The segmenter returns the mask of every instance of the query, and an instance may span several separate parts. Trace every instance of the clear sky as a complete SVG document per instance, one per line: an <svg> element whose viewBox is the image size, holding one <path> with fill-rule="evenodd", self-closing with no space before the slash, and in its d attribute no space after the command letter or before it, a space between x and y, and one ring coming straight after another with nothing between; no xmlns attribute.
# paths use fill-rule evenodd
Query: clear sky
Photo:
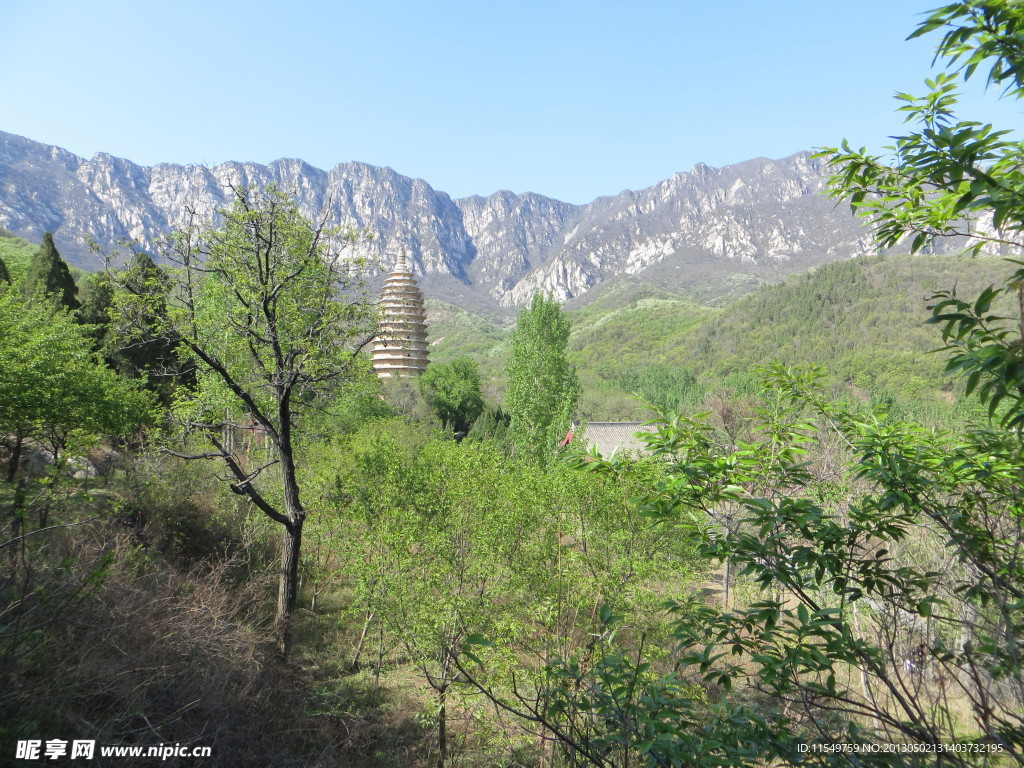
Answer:
<svg viewBox="0 0 1024 768"><path fill-rule="evenodd" d="M904 41L924 12L941 4L940 0L635 0L629 3L594 0L473 0L335 0L0 0L0 129L88 156L103 151L147 165L163 162L214 164L228 160L266 161L295 156L323 169L351 159L390 167L458 197L504 190L532 191L579 204L626 188L641 189L700 162L721 166L759 156L778 157L842 140L879 149L902 125L892 95L897 90L923 93L934 41ZM999 105L979 88L963 115L1014 128L1022 122L1020 104Z"/></svg>

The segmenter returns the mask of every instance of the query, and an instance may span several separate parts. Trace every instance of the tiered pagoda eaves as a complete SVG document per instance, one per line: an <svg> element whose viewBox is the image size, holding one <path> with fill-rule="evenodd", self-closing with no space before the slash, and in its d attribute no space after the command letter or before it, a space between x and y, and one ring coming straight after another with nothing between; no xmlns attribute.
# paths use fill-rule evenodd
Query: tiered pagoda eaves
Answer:
<svg viewBox="0 0 1024 768"><path fill-rule="evenodd" d="M427 369L428 362L427 328L422 295L403 253L385 282L381 297L382 316L379 333L374 342L371 357L373 368L380 378L417 376Z"/></svg>

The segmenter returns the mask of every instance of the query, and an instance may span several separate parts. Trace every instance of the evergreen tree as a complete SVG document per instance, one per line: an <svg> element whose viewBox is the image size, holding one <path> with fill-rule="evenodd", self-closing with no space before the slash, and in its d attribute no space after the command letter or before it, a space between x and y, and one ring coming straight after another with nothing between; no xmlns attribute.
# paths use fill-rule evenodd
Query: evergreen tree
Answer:
<svg viewBox="0 0 1024 768"><path fill-rule="evenodd" d="M22 283L22 295L28 299L40 290L44 295L54 297L55 301L71 310L79 309L80 304L76 297L77 287L68 267L57 250L51 232L45 232L41 246L32 259Z"/></svg>
<svg viewBox="0 0 1024 768"><path fill-rule="evenodd" d="M133 333L129 344L125 338L108 341L108 346L116 346L115 365L124 375L134 378L150 375L168 376L180 374L180 365L176 352L178 341L174 334L168 334L160 325L160 318L167 314L166 298L170 288L170 282L165 274L146 253L136 252L122 278L127 289L132 295L149 297L148 309L140 315L131 318Z"/></svg>
<svg viewBox="0 0 1024 768"><path fill-rule="evenodd" d="M9 273L5 264L2 258L0 258L0 282L10 283L11 282Z"/></svg>
<svg viewBox="0 0 1024 768"><path fill-rule="evenodd" d="M580 395L580 386L575 367L567 359L567 347L571 323L554 299L536 293L529 307L522 311L510 340L511 354L506 365L507 378L506 407L510 417L510 431L512 440L528 452L542 455L555 446L568 429Z"/></svg>
<svg viewBox="0 0 1024 768"><path fill-rule="evenodd" d="M94 351L99 352L103 349L111 322L110 312L113 301L113 288L104 274L95 274L89 276L83 283L80 290L80 307L75 313L75 321L82 325L91 326L85 333L92 341Z"/></svg>

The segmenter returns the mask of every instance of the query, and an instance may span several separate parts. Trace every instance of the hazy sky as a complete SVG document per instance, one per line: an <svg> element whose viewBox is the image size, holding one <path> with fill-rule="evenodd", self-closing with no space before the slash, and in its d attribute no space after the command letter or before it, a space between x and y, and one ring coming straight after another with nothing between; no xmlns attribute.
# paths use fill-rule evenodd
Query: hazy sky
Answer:
<svg viewBox="0 0 1024 768"><path fill-rule="evenodd" d="M717 167L758 156L777 157L842 140L878 148L902 128L892 96L896 90L923 92L934 40L904 42L923 12L942 3L937 0L781 0L636 0L632 3L565 0L514 3L392 0L266 2L262 0L0 0L0 129L88 156L101 150L146 165L162 162L214 164L228 160L268 161L297 156L322 169L351 159L390 167L458 197L504 190L533 191L578 204L626 188L643 188L702 161ZM1015 128L1022 121L1019 104L997 105L978 88L964 115Z"/></svg>

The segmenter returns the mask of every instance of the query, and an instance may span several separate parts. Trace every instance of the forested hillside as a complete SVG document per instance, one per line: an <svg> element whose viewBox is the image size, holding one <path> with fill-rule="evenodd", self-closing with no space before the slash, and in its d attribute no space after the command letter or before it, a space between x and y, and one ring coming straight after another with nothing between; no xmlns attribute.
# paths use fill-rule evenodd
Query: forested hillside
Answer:
<svg viewBox="0 0 1024 768"><path fill-rule="evenodd" d="M625 301L615 294L568 313L574 323L569 348L584 384L581 416L598 421L645 418L646 409L628 396L635 393L666 408L698 408L709 393L752 389L756 369L776 361L788 365L821 365L828 369L834 383L856 399L899 402L939 420L966 415L953 403L964 393L944 371L945 359L934 352L940 345L933 328L926 325L933 293L954 288L967 297L1003 279L1011 267L1003 258L911 255L879 256L832 263L762 288L723 307L706 307L671 295L668 285L658 295ZM503 390L501 360L507 352L507 330L466 312L437 307L432 314L432 357L440 361L467 354L476 358L498 392ZM1008 304L997 309L1012 311Z"/></svg>

